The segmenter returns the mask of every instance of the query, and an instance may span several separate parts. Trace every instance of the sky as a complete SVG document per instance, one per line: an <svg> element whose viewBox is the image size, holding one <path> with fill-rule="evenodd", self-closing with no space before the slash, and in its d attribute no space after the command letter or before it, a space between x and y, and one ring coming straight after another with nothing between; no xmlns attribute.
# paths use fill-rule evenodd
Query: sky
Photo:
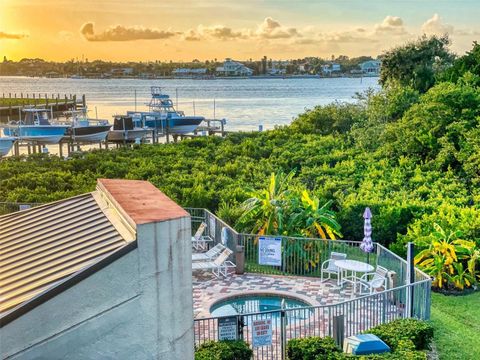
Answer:
<svg viewBox="0 0 480 360"><path fill-rule="evenodd" d="M376 56L392 47L425 34L449 34L454 52L462 54L471 48L473 41L480 39L480 0L237 0L150 0L0 0L0 55L13 60L37 57L48 60L95 59L118 61L181 61L221 59L228 57L239 60L258 59L264 56L276 59L294 59L309 56L329 57L343 55L352 57L363 55Z"/></svg>

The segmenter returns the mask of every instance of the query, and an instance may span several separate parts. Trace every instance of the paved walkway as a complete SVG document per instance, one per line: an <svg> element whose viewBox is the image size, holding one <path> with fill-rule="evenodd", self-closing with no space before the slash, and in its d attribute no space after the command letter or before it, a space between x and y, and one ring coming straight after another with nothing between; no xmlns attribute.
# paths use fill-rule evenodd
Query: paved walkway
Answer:
<svg viewBox="0 0 480 360"><path fill-rule="evenodd" d="M351 286L347 286L341 289L336 288L336 282L331 280L322 283L319 278L283 276L275 275L253 274L252 273L240 275L231 274L227 279L218 279L212 276L211 273L194 274L193 281L193 289L194 311L195 318L210 317L209 309L214 303L222 298L230 295L241 294L248 292L260 292L265 291L287 293L293 297L297 296L301 299L309 302L313 305L323 305L334 304L349 299L353 298L353 290Z"/></svg>

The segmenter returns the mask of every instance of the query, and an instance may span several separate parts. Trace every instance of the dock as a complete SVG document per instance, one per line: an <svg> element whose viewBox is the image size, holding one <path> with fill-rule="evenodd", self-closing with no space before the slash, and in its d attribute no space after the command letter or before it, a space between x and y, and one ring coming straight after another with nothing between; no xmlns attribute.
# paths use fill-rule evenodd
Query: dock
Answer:
<svg viewBox="0 0 480 360"><path fill-rule="evenodd" d="M82 107L86 107L86 99L84 94L79 98L74 94L49 94L26 94L22 93L18 94L7 93L3 93L0 99L0 123L6 123L10 121L17 121L22 120L22 109L26 107L42 107L50 110L55 116L73 108Z"/></svg>

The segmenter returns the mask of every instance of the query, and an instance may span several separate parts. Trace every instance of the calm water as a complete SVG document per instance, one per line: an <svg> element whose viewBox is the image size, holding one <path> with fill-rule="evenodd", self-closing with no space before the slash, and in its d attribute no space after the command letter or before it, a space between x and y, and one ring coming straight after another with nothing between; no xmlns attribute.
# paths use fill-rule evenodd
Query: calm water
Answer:
<svg viewBox="0 0 480 360"><path fill-rule="evenodd" d="M290 79L243 79L221 80L180 80L168 79L162 80L110 79L106 80L94 79L56 79L13 77L0 77L0 93L26 93L69 94L86 95L91 117L95 115L95 107L99 118L111 119L112 115L124 113L128 110L135 110L135 89L137 93L137 110L145 110L150 97L150 86L154 85L159 86L175 100L178 91L178 108L188 115L195 113L212 119L214 115L214 98L216 103L215 118L227 118L227 130L253 130L262 124L266 130L272 128L276 125L286 125L301 112L316 105L329 103L335 101L352 101L352 96L369 88L378 88L378 78Z"/></svg>

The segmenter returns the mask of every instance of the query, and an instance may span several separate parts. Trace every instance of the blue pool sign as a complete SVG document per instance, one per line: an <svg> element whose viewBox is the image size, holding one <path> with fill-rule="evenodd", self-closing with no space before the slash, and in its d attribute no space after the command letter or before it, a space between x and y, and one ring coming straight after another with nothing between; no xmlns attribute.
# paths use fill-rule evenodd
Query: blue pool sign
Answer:
<svg viewBox="0 0 480 360"><path fill-rule="evenodd" d="M281 237L271 238L273 237L259 237L259 257L258 264L263 265L282 266L282 254L281 245L282 241Z"/></svg>
<svg viewBox="0 0 480 360"><path fill-rule="evenodd" d="M272 344L272 319L270 318L268 319L261 319L253 320L252 325L252 347L271 346Z"/></svg>

